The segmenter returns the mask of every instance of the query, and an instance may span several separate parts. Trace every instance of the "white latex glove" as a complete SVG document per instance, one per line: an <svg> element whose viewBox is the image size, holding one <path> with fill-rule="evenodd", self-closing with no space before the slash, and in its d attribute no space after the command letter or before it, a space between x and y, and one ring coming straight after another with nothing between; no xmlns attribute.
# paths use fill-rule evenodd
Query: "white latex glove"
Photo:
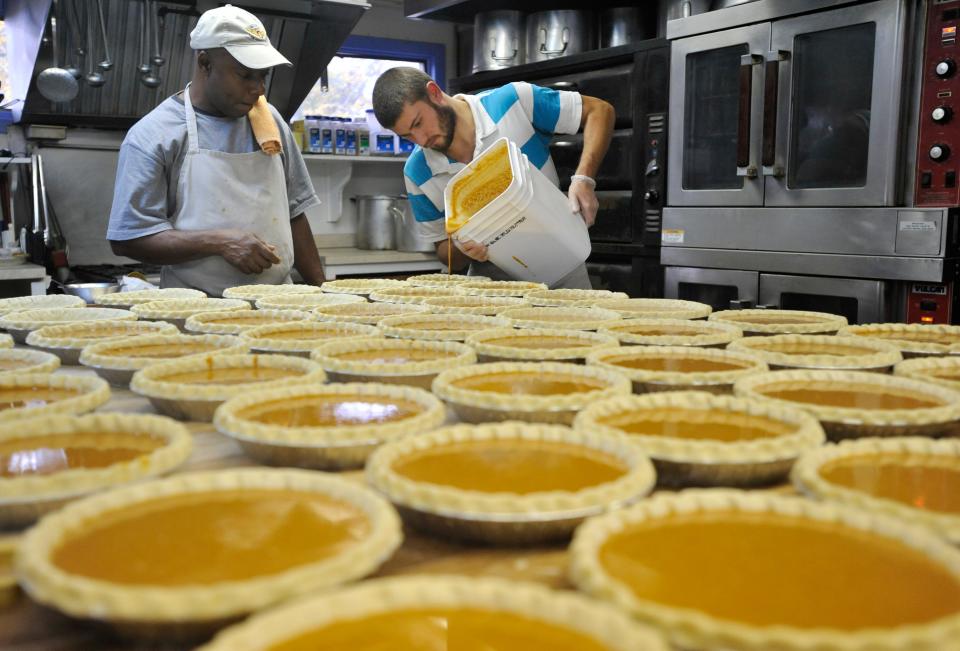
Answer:
<svg viewBox="0 0 960 651"><path fill-rule="evenodd" d="M483 262L488 261L488 248L482 244L472 240L465 240L464 242L456 241L456 246L468 257L476 261Z"/></svg>
<svg viewBox="0 0 960 651"><path fill-rule="evenodd" d="M568 195L569 205L572 212L581 216L588 228L594 224L599 205L594 188L591 184L585 181L574 178L569 186Z"/></svg>

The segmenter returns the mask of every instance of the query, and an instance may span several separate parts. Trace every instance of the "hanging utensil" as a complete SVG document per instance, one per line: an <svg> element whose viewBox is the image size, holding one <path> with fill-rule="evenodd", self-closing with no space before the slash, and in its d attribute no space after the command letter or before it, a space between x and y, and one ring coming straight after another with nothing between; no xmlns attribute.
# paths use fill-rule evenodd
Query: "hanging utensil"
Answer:
<svg viewBox="0 0 960 651"><path fill-rule="evenodd" d="M42 156L38 153L36 156L41 198L41 203L43 207L44 221L43 242L45 259L48 253L53 269L53 273L61 282L65 281L69 271L67 260L66 245L56 219L55 214L46 189Z"/></svg>
<svg viewBox="0 0 960 651"><path fill-rule="evenodd" d="M94 34L95 28L92 20L88 19L85 21L87 44L88 50L90 54L88 61L88 71L85 78L88 85L93 88L98 88L104 85L106 79L98 70L94 64L95 51L94 46L95 35Z"/></svg>
<svg viewBox="0 0 960 651"><path fill-rule="evenodd" d="M146 0L142 4L142 9L139 15L139 31L140 39L138 72L143 76L151 72L151 67L147 60L147 51L149 47L148 38L148 33L146 21L147 17L148 7Z"/></svg>
<svg viewBox="0 0 960 651"><path fill-rule="evenodd" d="M78 82L69 71L59 66L59 45L57 36L56 15L57 1L53 0L50 15L51 42L53 51L53 65L39 73L36 81L38 90L46 99L56 102L66 102L75 98L79 90Z"/></svg>
<svg viewBox="0 0 960 651"><path fill-rule="evenodd" d="M159 11L156 8L156 3L151 1L152 8L151 12L151 16L153 20L154 54L152 58L152 62L157 68L162 67L165 63L165 59L161 54L161 50L164 30L161 29L161 19Z"/></svg>
<svg viewBox="0 0 960 651"><path fill-rule="evenodd" d="M69 7L71 15L67 21L71 28L70 35L73 41L74 49L74 53L76 57L76 66L66 65L65 69L76 79L79 80L83 78L83 63L85 51L82 45L83 38L81 30L79 29L80 23L76 8L76 0L70 0Z"/></svg>
<svg viewBox="0 0 960 651"><path fill-rule="evenodd" d="M33 216L32 231L26 234L26 239L23 245L31 261L37 264L45 264L45 249L42 230L40 213L41 209L40 201L38 165L38 156L35 152L31 154L31 185Z"/></svg>
<svg viewBox="0 0 960 651"><path fill-rule="evenodd" d="M145 10L146 14L147 28L146 35L147 49L150 50L150 36L151 32L156 37L155 15L153 9L153 4L152 0L146 0ZM154 72L153 64L148 66L148 70L141 79L142 83L149 88L154 89L159 87L162 81ZM154 22L153 27L151 30L151 22Z"/></svg>
<svg viewBox="0 0 960 651"><path fill-rule="evenodd" d="M105 19L101 0L96 0L96 3L103 46L104 50L104 58L98 65L99 69L105 72L112 70L114 64L110 55L107 34Z"/></svg>

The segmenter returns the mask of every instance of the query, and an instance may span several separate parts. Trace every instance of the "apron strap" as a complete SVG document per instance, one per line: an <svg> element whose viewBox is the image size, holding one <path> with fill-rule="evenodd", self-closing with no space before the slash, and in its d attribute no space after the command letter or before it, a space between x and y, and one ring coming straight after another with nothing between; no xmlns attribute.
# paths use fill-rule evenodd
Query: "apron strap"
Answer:
<svg viewBox="0 0 960 651"><path fill-rule="evenodd" d="M196 115L190 97L189 88L191 83L188 83L184 90L183 94L187 131L187 140L188 152L196 154L199 150L199 142Z"/></svg>

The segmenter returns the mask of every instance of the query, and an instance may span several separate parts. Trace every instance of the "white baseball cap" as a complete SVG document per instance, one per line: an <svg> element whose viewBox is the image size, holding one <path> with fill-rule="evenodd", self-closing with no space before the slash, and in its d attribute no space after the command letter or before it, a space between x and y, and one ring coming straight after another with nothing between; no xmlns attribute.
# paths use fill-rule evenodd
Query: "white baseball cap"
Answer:
<svg viewBox="0 0 960 651"><path fill-rule="evenodd" d="M190 45L193 50L224 48L243 66L253 69L263 69L281 65L293 65L282 54L273 47L268 38L262 22L253 14L230 4L204 12L200 17L196 26L190 34Z"/></svg>

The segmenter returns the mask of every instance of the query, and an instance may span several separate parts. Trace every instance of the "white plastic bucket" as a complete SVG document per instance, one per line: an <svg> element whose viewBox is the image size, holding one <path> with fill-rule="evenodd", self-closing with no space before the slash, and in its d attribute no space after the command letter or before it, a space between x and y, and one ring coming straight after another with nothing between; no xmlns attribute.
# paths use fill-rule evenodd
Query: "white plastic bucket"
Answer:
<svg viewBox="0 0 960 651"><path fill-rule="evenodd" d="M473 215L468 222L451 234L458 241L474 240L487 246L490 261L513 278L549 284L557 282L586 260L591 248L588 231L581 217L570 211L567 198L543 173L529 162L518 146L502 137L491 145L447 184L444 195L446 214L452 215L452 191L458 180L472 173L477 164L502 142L506 143L513 180L505 190Z"/></svg>

